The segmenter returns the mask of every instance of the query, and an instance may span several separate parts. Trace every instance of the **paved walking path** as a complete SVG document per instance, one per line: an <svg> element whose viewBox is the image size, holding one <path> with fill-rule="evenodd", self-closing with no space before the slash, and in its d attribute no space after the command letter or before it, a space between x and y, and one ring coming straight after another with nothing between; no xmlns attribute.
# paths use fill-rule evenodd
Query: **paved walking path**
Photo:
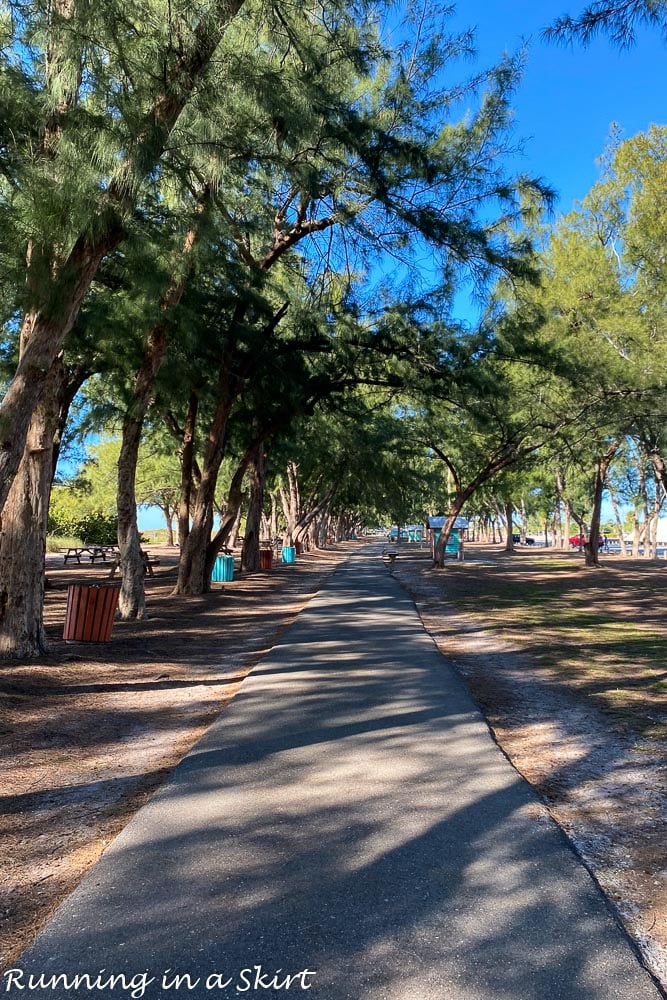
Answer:
<svg viewBox="0 0 667 1000"><path fill-rule="evenodd" d="M598 890L527 787L500 752L459 680L424 632L412 604L381 565L377 548L352 554L244 684L241 693L150 802L135 817L17 965L24 976L0 980L0 994L9 996L182 998L283 996L338 1000L656 1000L661 995L639 963ZM27 975L88 973L92 979L50 990Z"/></svg>

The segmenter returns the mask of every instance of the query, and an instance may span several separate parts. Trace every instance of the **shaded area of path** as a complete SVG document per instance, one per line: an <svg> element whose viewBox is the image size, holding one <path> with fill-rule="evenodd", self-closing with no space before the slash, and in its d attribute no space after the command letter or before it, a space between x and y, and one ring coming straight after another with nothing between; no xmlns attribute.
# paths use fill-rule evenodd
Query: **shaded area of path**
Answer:
<svg viewBox="0 0 667 1000"><path fill-rule="evenodd" d="M384 571L373 549L349 558L245 683L238 697L145 808L140 811L17 965L26 972L150 973L146 997L304 996L327 1000L653 1000L659 995L596 887L530 791L493 742L482 719L458 679L423 630L412 604ZM51 997L132 995L117 988L112 991L36 990ZM165 970L191 976L177 989L160 985ZM35 996L35 992L11 988L7 996ZM285 973L300 973L287 991ZM261 965L261 978L242 972Z"/></svg>

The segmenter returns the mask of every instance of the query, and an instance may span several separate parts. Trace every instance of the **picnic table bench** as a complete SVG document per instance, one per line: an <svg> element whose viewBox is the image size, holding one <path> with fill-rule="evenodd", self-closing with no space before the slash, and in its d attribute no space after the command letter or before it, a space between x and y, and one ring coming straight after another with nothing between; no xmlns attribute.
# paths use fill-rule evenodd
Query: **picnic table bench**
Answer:
<svg viewBox="0 0 667 1000"><path fill-rule="evenodd" d="M87 556L93 565L97 560L107 561L107 555L117 555L117 548L113 545L85 545L77 547L69 547L64 555L64 562L66 565L69 560L76 560L77 564L81 564L81 558Z"/></svg>
<svg viewBox="0 0 667 1000"><path fill-rule="evenodd" d="M398 550L389 550L383 547L382 554L383 561L389 570L389 575L393 576L395 564L398 554Z"/></svg>
<svg viewBox="0 0 667 1000"><path fill-rule="evenodd" d="M160 560L156 557L142 550L141 554L144 562L144 573L149 576L154 576L153 566L160 565ZM116 551L114 561L109 574L109 578L113 578L117 569L120 567L120 554Z"/></svg>

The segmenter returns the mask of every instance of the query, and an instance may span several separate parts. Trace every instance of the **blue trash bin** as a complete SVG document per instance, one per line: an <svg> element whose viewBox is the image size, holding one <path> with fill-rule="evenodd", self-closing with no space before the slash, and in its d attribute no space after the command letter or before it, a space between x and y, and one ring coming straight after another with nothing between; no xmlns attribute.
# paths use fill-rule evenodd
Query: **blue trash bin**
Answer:
<svg viewBox="0 0 667 1000"><path fill-rule="evenodd" d="M233 580L234 566L234 557L231 555L223 555L216 556L212 577L213 582L229 582Z"/></svg>
<svg viewBox="0 0 667 1000"><path fill-rule="evenodd" d="M282 549L282 559L283 563L295 563L296 559L296 546L284 546Z"/></svg>

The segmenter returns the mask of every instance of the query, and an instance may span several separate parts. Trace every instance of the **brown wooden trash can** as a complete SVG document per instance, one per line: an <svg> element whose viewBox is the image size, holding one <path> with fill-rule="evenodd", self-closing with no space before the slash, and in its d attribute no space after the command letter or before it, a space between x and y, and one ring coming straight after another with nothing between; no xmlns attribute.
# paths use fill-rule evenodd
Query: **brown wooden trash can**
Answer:
<svg viewBox="0 0 667 1000"><path fill-rule="evenodd" d="M272 568L273 556L273 551L270 549L260 549L260 569L265 570L269 570Z"/></svg>
<svg viewBox="0 0 667 1000"><path fill-rule="evenodd" d="M111 637L112 627L117 607L120 588L116 585L79 585L69 585L67 598L66 617L63 635L63 639L67 641L92 642L108 642Z"/></svg>
<svg viewBox="0 0 667 1000"><path fill-rule="evenodd" d="M303 544L300 540L295 542L296 555L299 555L303 553Z"/></svg>

